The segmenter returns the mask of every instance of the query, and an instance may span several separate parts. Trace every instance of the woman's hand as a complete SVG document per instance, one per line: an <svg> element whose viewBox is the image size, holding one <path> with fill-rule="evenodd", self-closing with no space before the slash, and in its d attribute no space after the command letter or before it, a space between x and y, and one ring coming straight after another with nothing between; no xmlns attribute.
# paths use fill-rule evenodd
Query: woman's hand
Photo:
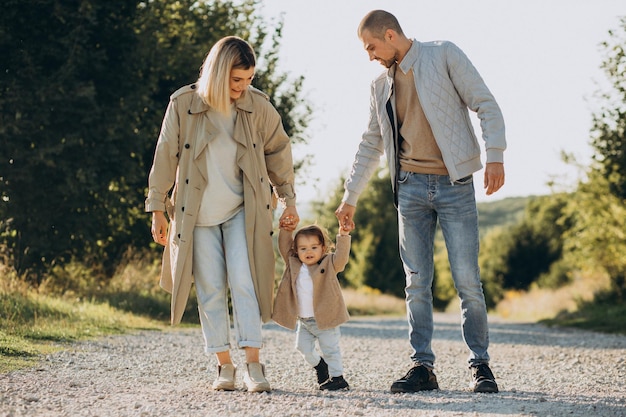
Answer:
<svg viewBox="0 0 626 417"><path fill-rule="evenodd" d="M153 240L157 243L163 246L167 245L167 237L168 221L163 211L153 211L152 214L152 222L151 231Z"/></svg>

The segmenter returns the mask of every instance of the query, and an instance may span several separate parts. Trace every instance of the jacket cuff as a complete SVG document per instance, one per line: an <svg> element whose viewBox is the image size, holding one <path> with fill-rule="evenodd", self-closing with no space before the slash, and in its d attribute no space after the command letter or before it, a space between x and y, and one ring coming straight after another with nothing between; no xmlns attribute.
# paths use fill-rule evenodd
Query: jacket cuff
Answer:
<svg viewBox="0 0 626 417"><path fill-rule="evenodd" d="M350 244L351 242L351 235L342 235L338 233L336 236L336 242L338 245L341 240L343 244Z"/></svg>
<svg viewBox="0 0 626 417"><path fill-rule="evenodd" d="M286 184L274 187L276 195L281 203L288 207L292 207L296 205L296 195L294 189L293 184Z"/></svg>
<svg viewBox="0 0 626 417"><path fill-rule="evenodd" d="M503 150L499 149L487 149L486 154L487 154L487 158L486 162L489 163L504 163L504 162L503 158L504 154Z"/></svg>
<svg viewBox="0 0 626 417"><path fill-rule="evenodd" d="M342 199L342 202L344 202L352 206L356 207L359 196L360 195L352 191L346 190L345 189L344 195Z"/></svg>
<svg viewBox="0 0 626 417"><path fill-rule="evenodd" d="M145 201L145 212L161 211L166 212L166 207L165 200L167 197L167 195L159 193L153 192L149 192L147 197Z"/></svg>

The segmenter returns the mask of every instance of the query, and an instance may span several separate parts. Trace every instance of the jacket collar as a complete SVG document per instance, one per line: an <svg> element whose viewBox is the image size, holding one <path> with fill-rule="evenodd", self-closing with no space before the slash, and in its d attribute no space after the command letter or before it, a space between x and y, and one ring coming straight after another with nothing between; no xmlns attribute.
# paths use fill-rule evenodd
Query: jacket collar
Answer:
<svg viewBox="0 0 626 417"><path fill-rule="evenodd" d="M419 46L421 45L413 38L412 44L409 50L403 59L398 66L401 71L406 75L412 67L413 68L418 58Z"/></svg>
<svg viewBox="0 0 626 417"><path fill-rule="evenodd" d="M412 44L409 50L403 59L399 64L392 65L387 71L387 81L389 88L389 97L393 91L393 81L395 76L395 72L399 69L405 74L412 68L417 61L420 47L420 43L414 39L412 39Z"/></svg>
<svg viewBox="0 0 626 417"><path fill-rule="evenodd" d="M237 108L237 109L245 111L251 113L253 110L253 101L251 95L252 95L252 91L250 90L254 87L249 87L248 89L240 98L236 100L235 104Z"/></svg>
<svg viewBox="0 0 626 417"><path fill-rule="evenodd" d="M192 100L189 109L190 114L196 114L205 112L209 110L210 108L201 98L197 93L193 93Z"/></svg>

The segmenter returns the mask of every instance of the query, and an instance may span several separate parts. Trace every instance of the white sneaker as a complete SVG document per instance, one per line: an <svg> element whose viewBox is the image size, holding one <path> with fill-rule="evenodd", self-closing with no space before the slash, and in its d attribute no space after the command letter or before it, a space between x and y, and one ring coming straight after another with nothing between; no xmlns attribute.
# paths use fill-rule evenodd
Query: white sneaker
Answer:
<svg viewBox="0 0 626 417"><path fill-rule="evenodd" d="M263 364L257 363L246 363L246 371L244 375L243 380L244 384L249 392L267 392L271 391L270 385L265 376L265 368Z"/></svg>
<svg viewBox="0 0 626 417"><path fill-rule="evenodd" d="M223 365L218 365L218 377L214 381L212 385L213 390L231 391L235 390L235 383L236 367L232 364L225 364Z"/></svg>

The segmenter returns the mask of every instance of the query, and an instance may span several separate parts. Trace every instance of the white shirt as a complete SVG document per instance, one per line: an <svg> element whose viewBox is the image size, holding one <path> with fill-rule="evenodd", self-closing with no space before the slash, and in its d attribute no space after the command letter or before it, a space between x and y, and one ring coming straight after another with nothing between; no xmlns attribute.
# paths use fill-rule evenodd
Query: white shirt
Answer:
<svg viewBox="0 0 626 417"><path fill-rule="evenodd" d="M313 283L307 265L302 264L296 281L296 290L298 302L299 313L299 317L306 318L314 317L313 300Z"/></svg>
<svg viewBox="0 0 626 417"><path fill-rule="evenodd" d="M219 131L209 142L205 151L208 177L208 183L203 193L197 220L196 226L212 226L224 223L238 212L243 205L243 186L242 171L237 165L236 158L237 144L233 137L236 114L234 107L229 115L224 115L210 109L207 114L211 122Z"/></svg>

